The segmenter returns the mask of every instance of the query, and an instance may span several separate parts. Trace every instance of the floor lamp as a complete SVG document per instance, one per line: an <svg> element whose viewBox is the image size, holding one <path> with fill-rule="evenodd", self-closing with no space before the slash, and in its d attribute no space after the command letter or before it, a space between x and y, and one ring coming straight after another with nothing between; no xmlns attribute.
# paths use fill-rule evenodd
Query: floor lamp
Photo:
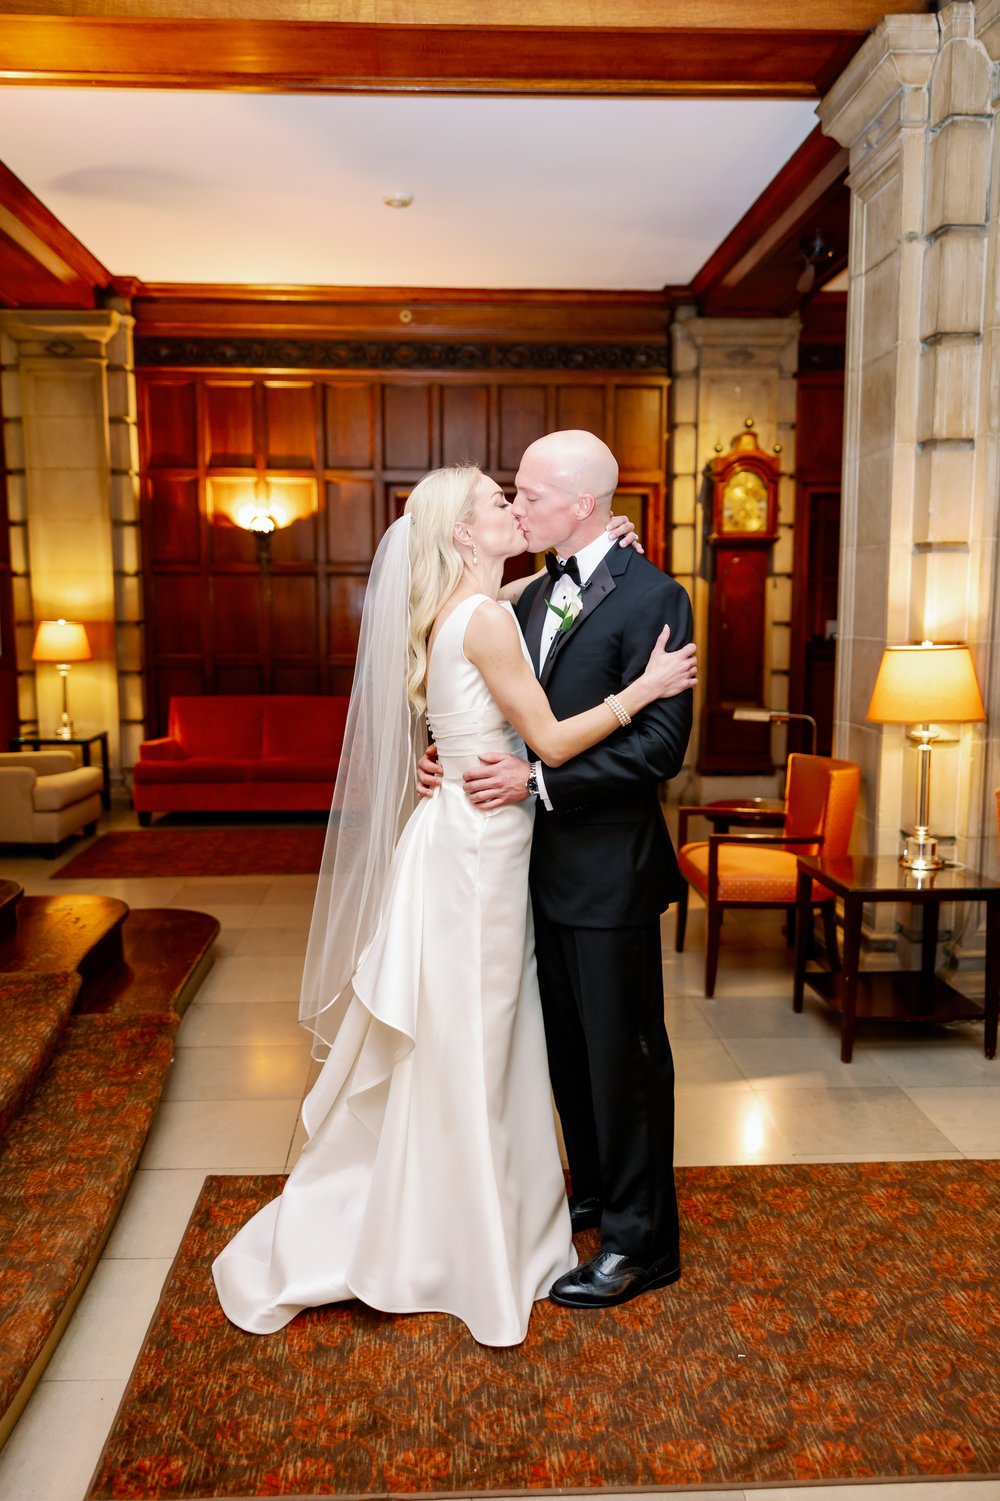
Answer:
<svg viewBox="0 0 1000 1501"><path fill-rule="evenodd" d="M910 724L909 737L917 743L919 760L916 828L906 836L900 864L919 872L939 869L945 862L936 853L936 842L930 833L930 766L932 743L939 736L935 723L984 721L986 716L969 647L961 644L941 645L925 641L919 645L886 646L866 717L870 722Z"/></svg>
<svg viewBox="0 0 1000 1501"><path fill-rule="evenodd" d="M56 732L57 737L66 740L71 740L75 734L68 710L67 682L71 663L91 659L91 651L85 628L82 624L61 619L39 622L32 653L33 661L56 663L62 682L62 711L60 725Z"/></svg>

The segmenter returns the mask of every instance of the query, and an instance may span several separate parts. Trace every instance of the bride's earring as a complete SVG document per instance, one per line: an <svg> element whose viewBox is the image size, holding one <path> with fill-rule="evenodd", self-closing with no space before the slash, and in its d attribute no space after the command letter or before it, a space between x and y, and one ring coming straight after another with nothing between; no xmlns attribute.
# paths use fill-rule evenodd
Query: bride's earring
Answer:
<svg viewBox="0 0 1000 1501"><path fill-rule="evenodd" d="M473 540L472 545L472 559L474 567L478 565L478 554L475 542Z"/></svg>

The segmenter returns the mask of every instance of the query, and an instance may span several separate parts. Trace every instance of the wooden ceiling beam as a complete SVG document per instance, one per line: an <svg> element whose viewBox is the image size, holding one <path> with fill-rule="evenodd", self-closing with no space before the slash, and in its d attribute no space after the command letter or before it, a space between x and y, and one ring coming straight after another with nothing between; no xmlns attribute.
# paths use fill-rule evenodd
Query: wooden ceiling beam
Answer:
<svg viewBox="0 0 1000 1501"><path fill-rule="evenodd" d="M350 25L297 20L179 19L16 13L0 0L0 80L14 84L212 89L281 92L432 92L436 93L739 97L818 97L835 81L867 34L858 17L882 15L884 0L866 8L859 0L842 0L831 8L835 18L845 9L852 24L816 24L767 26L734 0L720 8L735 24L720 28L718 8L711 7L710 23L677 27L677 12L691 6L662 5L672 22L655 26L509 24L511 8L524 18L528 6L506 7L503 25L461 26L401 24ZM922 0L895 0L901 10L923 9ZM790 1L786 14L802 19L804 4ZM603 0L594 13L605 14Z"/></svg>
<svg viewBox="0 0 1000 1501"><path fill-rule="evenodd" d="M0 303L17 306L95 306L97 291L111 284L111 273L7 167L0 163Z"/></svg>
<svg viewBox="0 0 1000 1501"><path fill-rule="evenodd" d="M830 242L833 253L821 274L832 277L846 264L849 215L849 192L846 186L848 153L816 127L694 277L689 292L705 316L747 315L778 316L795 309L800 299L795 284L805 264L799 247L803 235L816 230Z"/></svg>

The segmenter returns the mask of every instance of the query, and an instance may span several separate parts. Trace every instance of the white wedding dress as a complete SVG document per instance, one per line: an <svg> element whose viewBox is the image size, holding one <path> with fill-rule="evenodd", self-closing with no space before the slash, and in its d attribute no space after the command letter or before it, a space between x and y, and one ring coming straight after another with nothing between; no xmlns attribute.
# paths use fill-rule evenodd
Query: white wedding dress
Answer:
<svg viewBox="0 0 1000 1501"><path fill-rule="evenodd" d="M466 798L461 776L482 751L525 753L462 647L468 622L485 595L463 601L442 624L432 652L428 676L428 714L445 777L433 799L420 801L396 846L385 915L353 978L353 995L329 1056L302 1107L308 1140L282 1192L246 1225L215 1261L213 1270L222 1308L235 1325L261 1335L279 1329L305 1308L356 1297L373 1308L393 1312L439 1311L460 1317L480 1344L506 1346L523 1341L533 1301L545 1296L554 1279L576 1264L551 1104L535 965L527 876L534 807L531 800L484 815Z"/></svg>

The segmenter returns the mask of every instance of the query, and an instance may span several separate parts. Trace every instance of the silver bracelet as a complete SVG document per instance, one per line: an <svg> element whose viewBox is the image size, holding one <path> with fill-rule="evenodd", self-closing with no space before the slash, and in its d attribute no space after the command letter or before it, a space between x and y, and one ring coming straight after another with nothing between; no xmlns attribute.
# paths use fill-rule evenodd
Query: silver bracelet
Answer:
<svg viewBox="0 0 1000 1501"><path fill-rule="evenodd" d="M618 720L620 726L624 727L628 725L632 722L631 717L624 708L616 696L610 693L603 701L612 711Z"/></svg>

